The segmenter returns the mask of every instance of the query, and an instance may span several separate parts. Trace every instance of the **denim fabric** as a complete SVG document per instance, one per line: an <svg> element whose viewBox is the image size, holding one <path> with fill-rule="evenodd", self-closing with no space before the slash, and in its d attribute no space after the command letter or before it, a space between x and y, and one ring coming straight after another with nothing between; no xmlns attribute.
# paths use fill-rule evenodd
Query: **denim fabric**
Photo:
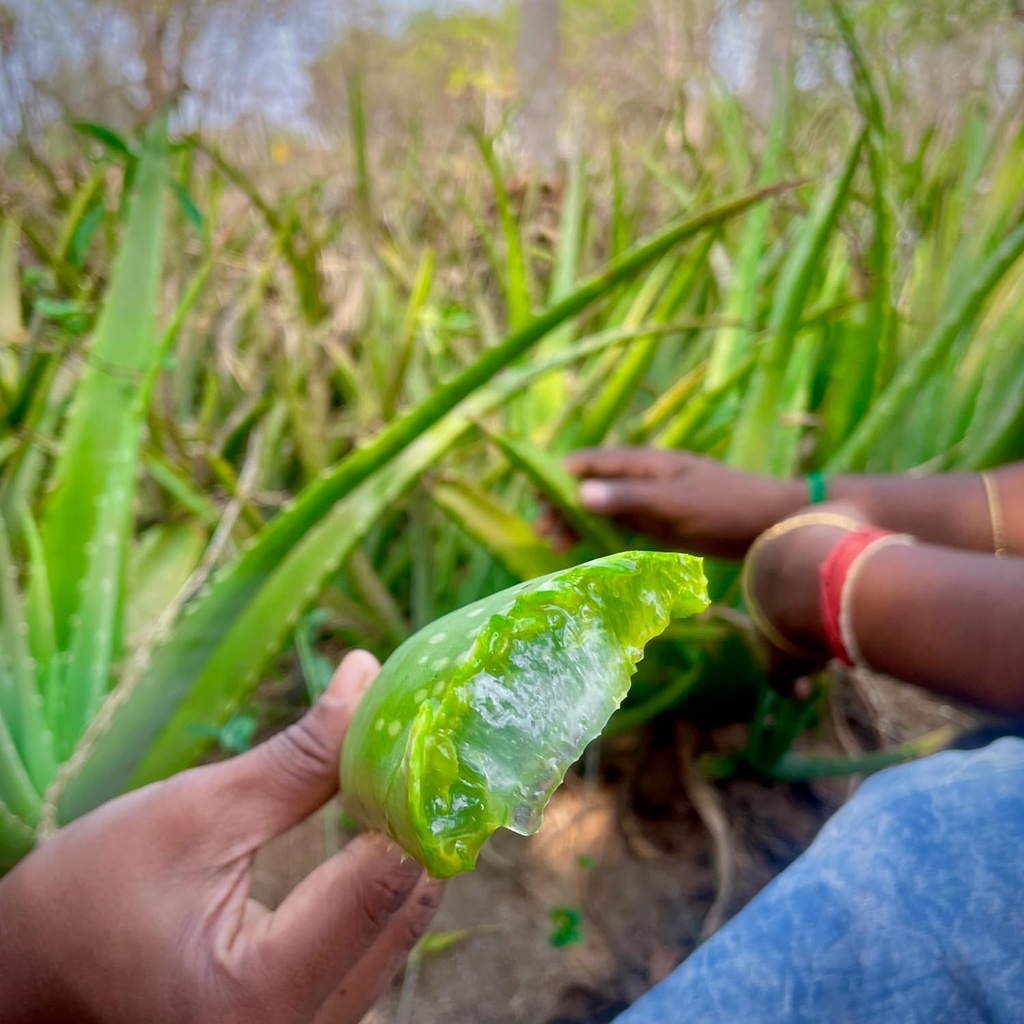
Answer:
<svg viewBox="0 0 1024 1024"><path fill-rule="evenodd" d="M776 1022L937 1024L1024 1022L1024 740L1006 737L976 752L951 751L876 775L830 820L810 849L775 880L750 905L660 984L618 1019L616 1024L772 1024Z"/></svg>

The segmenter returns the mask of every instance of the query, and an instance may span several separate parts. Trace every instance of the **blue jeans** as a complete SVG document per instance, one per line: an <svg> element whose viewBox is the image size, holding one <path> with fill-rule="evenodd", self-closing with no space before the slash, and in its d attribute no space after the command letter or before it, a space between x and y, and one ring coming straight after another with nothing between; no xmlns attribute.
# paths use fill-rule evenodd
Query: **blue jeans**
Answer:
<svg viewBox="0 0 1024 1024"><path fill-rule="evenodd" d="M1006 737L976 752L951 751L876 775L830 820L810 849L669 977L619 1018L615 1024L773 1024L777 1022L931 1024L1007 1024L1024 1021L1024 740Z"/></svg>

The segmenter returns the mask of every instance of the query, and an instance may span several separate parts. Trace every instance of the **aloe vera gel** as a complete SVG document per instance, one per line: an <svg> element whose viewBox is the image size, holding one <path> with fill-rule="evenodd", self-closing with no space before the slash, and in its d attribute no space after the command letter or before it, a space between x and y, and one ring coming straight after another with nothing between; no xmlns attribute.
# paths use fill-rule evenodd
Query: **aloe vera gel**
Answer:
<svg viewBox="0 0 1024 1024"><path fill-rule="evenodd" d="M538 829L544 807L568 770L622 702L646 643L665 629L671 619L693 615L708 607L706 584L699 559L675 553L631 552L601 559L513 587L443 617L408 639L390 658L361 703L349 731L342 759L341 782L346 808L361 827L386 832L436 877L443 878L471 869L484 842L500 826L528 836Z"/></svg>

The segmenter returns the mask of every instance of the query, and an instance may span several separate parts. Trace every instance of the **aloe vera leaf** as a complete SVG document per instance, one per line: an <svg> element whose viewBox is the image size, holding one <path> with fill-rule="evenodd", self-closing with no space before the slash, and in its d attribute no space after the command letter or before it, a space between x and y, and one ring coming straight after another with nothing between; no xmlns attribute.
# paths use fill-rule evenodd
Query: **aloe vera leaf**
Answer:
<svg viewBox="0 0 1024 1024"><path fill-rule="evenodd" d="M757 364L757 350L747 354L742 361L716 387L707 389L693 398L650 442L656 447L674 449L685 448L698 430L712 413L720 411L728 413L728 407L722 405L729 395L742 386Z"/></svg>
<svg viewBox="0 0 1024 1024"><path fill-rule="evenodd" d="M26 561L24 613L27 625L29 651L37 666L49 666L57 652L51 595L43 545L35 520L27 509L23 509L19 519L26 552Z"/></svg>
<svg viewBox="0 0 1024 1024"><path fill-rule="evenodd" d="M212 527L217 527L223 515L216 503L196 487L190 478L157 454L151 454L144 457L144 465L148 474L157 485L184 510L197 517Z"/></svg>
<svg viewBox="0 0 1024 1024"><path fill-rule="evenodd" d="M808 221L799 234L797 242L782 271L773 301L770 326L771 338L764 351L741 413L729 452L729 462L738 468L754 471L764 471L778 430L777 413L788 360L808 302L813 285L820 271L820 263L850 189L866 137L863 132L853 146L844 168L832 186L818 197Z"/></svg>
<svg viewBox="0 0 1024 1024"><path fill-rule="evenodd" d="M46 722L41 694L37 684L37 666L31 655L29 643L29 629L23 599L17 583L17 573L4 525L0 520L0 636L3 646L3 659L8 669L12 690L13 706L5 714L29 777L39 794L43 793L55 775L56 763L54 738Z"/></svg>
<svg viewBox="0 0 1024 1024"><path fill-rule="evenodd" d="M349 121L351 141L356 168L356 189L359 211L367 228L372 224L373 201L368 157L367 124L363 69L358 60L349 66L345 76L349 113Z"/></svg>
<svg viewBox="0 0 1024 1024"><path fill-rule="evenodd" d="M1001 330L995 344L989 354L984 378L972 421L967 431L964 448L964 465L985 468L999 464L1003 439L1012 436L1021 437L1020 425L1024 420L1024 405L1020 397L1024 392L1024 366L1020 362L1017 340L1023 327L1020 316L1007 317L1006 329Z"/></svg>
<svg viewBox="0 0 1024 1024"><path fill-rule="evenodd" d="M0 802L0 876L6 870L13 867L32 850L35 840L34 830L26 824Z"/></svg>
<svg viewBox="0 0 1024 1024"><path fill-rule="evenodd" d="M272 521L240 558L218 576L187 610L169 637L154 650L138 679L129 678L114 690L47 797L58 804L59 819L65 822L119 793L131 780L140 783L186 767L208 742L189 732L189 725L218 723L256 682L259 672L327 579L393 501L482 416L524 389L536 378L600 348L581 344L540 366L522 370L485 389L491 379L554 328L654 262L678 244L785 189L781 186L747 194L674 226L631 250L556 306L480 358L415 409L401 417L304 490L293 505Z"/></svg>
<svg viewBox="0 0 1024 1024"><path fill-rule="evenodd" d="M54 252L55 257L60 265L75 265L75 248L86 249L85 243L81 236L82 229L88 218L95 217L94 211L99 210L100 221L105 211L102 200L108 169L106 165L98 165L90 176L76 191L61 230L61 234ZM98 222L92 226L93 232L98 226Z"/></svg>
<svg viewBox="0 0 1024 1024"><path fill-rule="evenodd" d="M394 362L389 384L384 394L382 410L385 420L393 416L403 392L408 368L414 348L420 317L427 302L434 282L435 256L433 249L428 247L422 254L409 300L404 315L398 345L398 352Z"/></svg>
<svg viewBox="0 0 1024 1024"><path fill-rule="evenodd" d="M583 506L579 497L579 482L565 467L559 459L524 441L488 431L487 434L509 460L550 502L556 511L579 536L607 554L615 551L620 545L617 533L606 521L591 514Z"/></svg>
<svg viewBox="0 0 1024 1024"><path fill-rule="evenodd" d="M708 363L707 386L710 390L720 385L744 357L752 339L752 325L756 319L759 277L769 223L770 209L764 206L752 211L744 226L735 272L722 315L728 323L715 334ZM768 185L778 179L780 161L789 123L791 89L781 83L781 79L776 79L777 96L767 142L762 160L759 184Z"/></svg>
<svg viewBox="0 0 1024 1024"><path fill-rule="evenodd" d="M531 311L531 299L529 278L518 221L512 209L503 174L491 140L481 132L473 131L474 137L491 177L495 193L495 200L505 240L506 267L504 273L499 273L508 306L509 324L513 330L521 329L529 322Z"/></svg>
<svg viewBox="0 0 1024 1024"><path fill-rule="evenodd" d="M26 769L8 725L7 716L0 716L0 802L8 807L15 815L28 824L34 826L39 819L41 798ZM10 692L13 688L3 658L0 658L0 689Z"/></svg>
<svg viewBox="0 0 1024 1024"><path fill-rule="evenodd" d="M549 304L555 304L570 294L576 285L584 240L587 201L586 170L582 157L576 156L570 163L568 185L560 222L558 243L549 291ZM564 375L549 375L524 397L525 417L532 436L542 425L550 423L566 403L568 392L567 382ZM538 348L538 356L542 358L560 350L574 338L574 324L567 322L550 334Z"/></svg>
<svg viewBox="0 0 1024 1024"><path fill-rule="evenodd" d="M415 634L392 655L360 704L348 732L340 769L346 809L362 827L387 832L436 877L444 878L472 869L483 843L501 826L527 836L539 829L544 807L568 770L621 704L646 643L665 629L671 618L692 616L707 608L706 584L699 559L674 553L632 552L611 556L525 583L453 612Z"/></svg>
<svg viewBox="0 0 1024 1024"><path fill-rule="evenodd" d="M51 589L58 646L69 656L61 679L63 718L58 737L58 754L66 757L105 694L115 653L124 559L132 523L136 471L145 411L139 397L158 350L155 325L161 267L166 136L162 124L153 129L139 165L124 241L68 419L65 440L55 468L53 490L41 530Z"/></svg>
<svg viewBox="0 0 1024 1024"><path fill-rule="evenodd" d="M17 217L9 216L4 219L0 235L0 345L11 346L22 340L22 326L21 290L18 261L18 244L21 232L21 227Z"/></svg>
<svg viewBox="0 0 1024 1024"><path fill-rule="evenodd" d="M410 634L411 630L403 615L401 608L365 552L357 548L348 559L347 571L358 597L365 609L382 629L384 634L391 642L400 643Z"/></svg>
<svg viewBox="0 0 1024 1024"><path fill-rule="evenodd" d="M612 428L622 417L648 373L664 338L656 334L644 339L621 357L617 366L594 401L585 412L576 440L581 446L592 447L604 442ZM654 322L670 318L691 296L706 274L708 257L715 239L713 232L684 259L654 311Z"/></svg>
<svg viewBox="0 0 1024 1024"><path fill-rule="evenodd" d="M264 578L244 580L253 590L221 620L220 631L200 620L198 630L191 617L204 614L202 600L189 607L173 635L157 648L134 676L130 673L108 699L46 797L64 823L118 794L124 787L158 779L190 765L209 742L194 732L194 725L217 725L227 720L255 683L266 660L279 648L305 608L330 576L379 520L382 510L392 506L444 452L471 430L475 422L530 386L540 375L559 370L625 339L613 336L599 342L579 343L543 364L509 372L436 423L389 463L388 472L373 474L324 513L274 564L259 564ZM211 594L234 577L230 570L213 583ZM265 543L265 533L254 549Z"/></svg>
<svg viewBox="0 0 1024 1024"><path fill-rule="evenodd" d="M589 368L576 401L566 406L547 435L560 451L597 444L591 439L600 437L605 414L598 420L592 410L592 404L598 402L608 383L621 363L621 353L608 352ZM636 330L652 317L656 301L678 268L679 260L673 254L662 259L646 276L627 292L609 318L609 322L625 330Z"/></svg>
<svg viewBox="0 0 1024 1024"><path fill-rule="evenodd" d="M12 396L17 389L19 372L18 347L23 340L21 293L18 259L18 246L21 233L20 223L16 217L8 216L0 226L0 393L5 407L5 413L9 418L13 400Z"/></svg>
<svg viewBox="0 0 1024 1024"><path fill-rule="evenodd" d="M147 530L132 548L128 560L126 595L126 647L134 650L146 630L152 626L171 603L199 564L207 543L207 531L196 522L157 525Z"/></svg>
<svg viewBox="0 0 1024 1024"><path fill-rule="evenodd" d="M489 493L462 480L442 480L431 484L431 497L438 506L445 511L458 526L484 546L513 573L524 580L551 573L565 566L565 561L538 534L529 522L499 502Z"/></svg>
<svg viewBox="0 0 1024 1024"><path fill-rule="evenodd" d="M962 332L973 327L985 303L1004 276L1024 252L1024 222L1021 222L986 259L966 288L959 293L933 332L914 351L865 417L826 466L831 472L848 471L860 467L884 433L905 416L915 394L941 364Z"/></svg>
<svg viewBox="0 0 1024 1024"><path fill-rule="evenodd" d="M631 430L632 439L636 441L647 439L663 428L668 421L676 418L688 405L705 382L708 365L706 361L702 361L699 365L681 376L655 400L639 419L638 423Z"/></svg>
<svg viewBox="0 0 1024 1024"><path fill-rule="evenodd" d="M831 0L830 7L844 42L852 58L855 97L867 124L868 165L872 186L873 235L868 260L872 281L866 337L871 343L859 346L857 366L848 366L846 390L850 397L849 423L856 423L863 416L874 394L880 392L891 376L894 367L896 318L892 303L892 258L894 247L894 231L888 196L889 135L879 86L866 55L858 42L852 21L840 3Z"/></svg>

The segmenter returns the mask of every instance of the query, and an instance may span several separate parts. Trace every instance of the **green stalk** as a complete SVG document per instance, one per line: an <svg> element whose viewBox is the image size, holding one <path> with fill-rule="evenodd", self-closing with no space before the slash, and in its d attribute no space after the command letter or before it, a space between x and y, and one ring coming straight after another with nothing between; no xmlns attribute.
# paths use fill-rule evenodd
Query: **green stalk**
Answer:
<svg viewBox="0 0 1024 1024"><path fill-rule="evenodd" d="M823 256L841 210L848 196L866 136L862 133L852 149L842 172L831 188L821 194L781 274L773 302L770 330L772 337L764 351L748 394L730 447L729 462L735 467L752 471L765 471L779 428L778 415L788 360L800 328L813 286L819 275Z"/></svg>
<svg viewBox="0 0 1024 1024"><path fill-rule="evenodd" d="M913 353L878 400L845 443L829 462L828 469L832 472L847 472L860 468L884 433L896 425L913 403L914 397L942 364L959 336L973 327L985 303L1004 276L1024 253L1024 221L1022 221L989 256L970 283L955 299L934 331Z"/></svg>

